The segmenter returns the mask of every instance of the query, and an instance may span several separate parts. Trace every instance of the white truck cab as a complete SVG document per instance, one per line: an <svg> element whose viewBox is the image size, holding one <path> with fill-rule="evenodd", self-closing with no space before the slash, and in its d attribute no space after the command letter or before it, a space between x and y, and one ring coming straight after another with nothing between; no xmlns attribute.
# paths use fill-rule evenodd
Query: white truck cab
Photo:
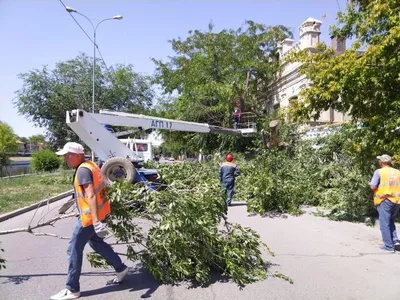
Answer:
<svg viewBox="0 0 400 300"><path fill-rule="evenodd" d="M129 138L125 139L119 139L124 145L130 149L137 155L142 158L143 158L144 163L145 162L153 160L153 146L151 141L150 140L140 139L136 139Z"/></svg>

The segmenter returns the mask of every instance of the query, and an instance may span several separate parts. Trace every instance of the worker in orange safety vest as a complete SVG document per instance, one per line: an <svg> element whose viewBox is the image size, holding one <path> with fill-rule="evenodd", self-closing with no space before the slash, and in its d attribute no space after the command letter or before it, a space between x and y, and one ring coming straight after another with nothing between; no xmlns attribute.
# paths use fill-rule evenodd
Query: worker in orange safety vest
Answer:
<svg viewBox="0 0 400 300"><path fill-rule="evenodd" d="M400 171L392 167L392 159L389 155L385 154L377 157L381 168L375 171L370 182L370 187L374 192L374 204L379 214L379 221L383 244L380 248L381 250L389 252L400 251L400 243L398 238L395 224L395 220L400 208Z"/></svg>
<svg viewBox="0 0 400 300"><path fill-rule="evenodd" d="M68 142L62 149L55 154L59 155L63 155L64 159L68 166L76 168L73 181L75 198L79 213L79 217L71 238L67 252L69 263L68 273L66 283L66 288L55 295L51 296L51 300L58 300L75 299L80 297L80 286L79 281L81 273L84 247L87 243L111 265L116 270L116 277L112 283L121 283L128 272L128 268L110 246L103 239L108 233L107 227L103 222L107 216L111 211L110 204L107 197L106 188L100 168L93 162L89 160L85 160L84 149L82 145L72 142Z"/></svg>

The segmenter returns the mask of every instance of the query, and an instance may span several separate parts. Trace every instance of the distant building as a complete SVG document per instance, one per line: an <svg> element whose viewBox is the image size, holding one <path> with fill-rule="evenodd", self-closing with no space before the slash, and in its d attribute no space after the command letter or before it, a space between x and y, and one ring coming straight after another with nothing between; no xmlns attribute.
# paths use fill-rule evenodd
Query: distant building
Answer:
<svg viewBox="0 0 400 300"><path fill-rule="evenodd" d="M291 52L306 49L312 52L316 52L316 45L320 42L321 26L322 22L313 18L309 18L299 26L300 35L299 41L295 44L293 39L286 39L280 42L278 46L279 55L279 59L282 63L282 70L278 75L276 81L269 86L269 95L264 107L265 111L269 112L290 106L293 101L300 101L299 94L301 90L312 85L312 82L303 75L299 74L301 63L285 63L283 59ZM315 123L312 119L310 124L319 125L346 121L351 118L347 115L331 109L321 113L320 117ZM331 40L331 47L335 50L335 54L339 55L344 53L346 46L346 41L333 37Z"/></svg>
<svg viewBox="0 0 400 300"><path fill-rule="evenodd" d="M17 141L18 148L17 150L17 154L22 155L29 154L33 154L31 153L35 152L39 151L43 149L43 144L34 144L25 142L18 140Z"/></svg>

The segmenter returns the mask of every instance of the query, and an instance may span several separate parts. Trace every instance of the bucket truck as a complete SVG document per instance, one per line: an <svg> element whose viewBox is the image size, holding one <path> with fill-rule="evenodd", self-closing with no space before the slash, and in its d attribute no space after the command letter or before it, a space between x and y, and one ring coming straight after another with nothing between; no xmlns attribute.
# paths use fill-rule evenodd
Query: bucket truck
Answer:
<svg viewBox="0 0 400 300"><path fill-rule="evenodd" d="M107 184L111 184L115 181L125 181L131 183L140 181L147 182L157 182L159 175L156 170L143 169L143 158L138 155L131 149L122 143L116 136L126 135L133 132L150 129L193 132L204 133L227 134L239 136L252 136L256 131L254 122L247 128L233 129L210 125L205 123L199 123L168 119L138 114L134 114L102 110L98 113L89 113L80 109L69 111L66 112L66 124L79 136L81 140L91 148L104 163L101 169ZM134 127L135 129L126 131L121 133L113 133L105 128L104 124L117 126Z"/></svg>

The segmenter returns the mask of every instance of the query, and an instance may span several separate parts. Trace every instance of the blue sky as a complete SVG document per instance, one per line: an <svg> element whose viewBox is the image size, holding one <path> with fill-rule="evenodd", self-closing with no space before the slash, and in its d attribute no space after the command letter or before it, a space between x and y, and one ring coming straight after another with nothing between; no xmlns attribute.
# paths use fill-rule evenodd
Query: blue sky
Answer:
<svg viewBox="0 0 400 300"><path fill-rule="evenodd" d="M321 40L329 43L329 26L336 23L336 14L339 7L344 11L346 0L288 0L240 1L173 1L63 0L66 5L74 8L91 18L94 22L119 14L123 15L124 19L120 21L114 20L102 23L98 30L97 41L106 63L110 65L117 63L129 63L134 65L136 72L152 74L155 68L150 58L165 59L173 53L167 40L178 37L186 37L191 29L207 29L208 24L212 19L216 31L226 28L239 28L246 19L269 25L281 24L293 28L296 41L298 37L298 26L310 16L323 21ZM92 47L91 43L64 9L59 0L0 0L0 120L8 123L17 135L29 137L34 134L44 133L44 129L36 127L17 112L11 101L15 96L14 92L22 86L17 76L18 74L46 65L53 67L56 62L74 58L82 51L92 55ZM89 22L79 15L74 15L90 35L92 31Z"/></svg>

